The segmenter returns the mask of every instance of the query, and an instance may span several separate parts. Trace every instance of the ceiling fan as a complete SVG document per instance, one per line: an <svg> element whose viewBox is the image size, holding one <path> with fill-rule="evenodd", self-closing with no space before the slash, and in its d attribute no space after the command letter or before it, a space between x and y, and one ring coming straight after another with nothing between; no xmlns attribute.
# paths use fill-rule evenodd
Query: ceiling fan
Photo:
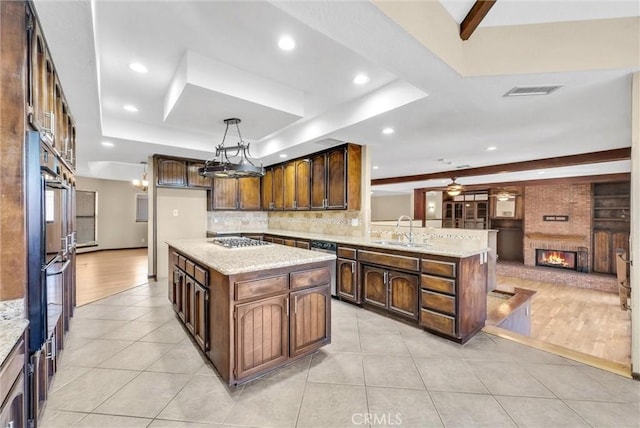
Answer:
<svg viewBox="0 0 640 428"><path fill-rule="evenodd" d="M498 201L507 201L520 195L519 193L502 188L498 188L495 193L490 194L489 196L492 197L496 197Z"/></svg>
<svg viewBox="0 0 640 428"><path fill-rule="evenodd" d="M445 190L448 195L453 196L457 196L461 194L464 189L464 187L455 181L457 177L453 177L451 183L447 185Z"/></svg>

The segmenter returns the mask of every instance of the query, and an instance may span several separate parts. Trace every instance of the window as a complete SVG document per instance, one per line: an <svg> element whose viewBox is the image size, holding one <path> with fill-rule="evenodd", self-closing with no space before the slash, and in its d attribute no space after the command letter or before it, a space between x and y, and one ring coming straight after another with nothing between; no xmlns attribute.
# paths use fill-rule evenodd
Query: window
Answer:
<svg viewBox="0 0 640 428"><path fill-rule="evenodd" d="M76 190L76 218L77 244L79 247L93 245L97 244L96 220L97 204L97 192L93 191L86 191Z"/></svg>
<svg viewBox="0 0 640 428"><path fill-rule="evenodd" d="M146 193L135 194L135 205L136 209L135 216L135 222L148 222L148 194Z"/></svg>

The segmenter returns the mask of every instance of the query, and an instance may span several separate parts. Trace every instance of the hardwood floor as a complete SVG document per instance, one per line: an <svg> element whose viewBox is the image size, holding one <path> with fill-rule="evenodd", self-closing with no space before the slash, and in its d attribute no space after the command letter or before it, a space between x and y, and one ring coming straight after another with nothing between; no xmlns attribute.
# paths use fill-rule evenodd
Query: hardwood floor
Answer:
<svg viewBox="0 0 640 428"><path fill-rule="evenodd" d="M80 306L131 288L148 282L148 269L147 248L140 249L110 250L78 254L76 260L76 305Z"/></svg>
<svg viewBox="0 0 640 428"><path fill-rule="evenodd" d="M631 312L620 310L618 294L553 284L508 277L498 276L497 286L518 287L537 291L532 299L531 312L531 337L540 341L567 348L630 367L631 361Z"/></svg>

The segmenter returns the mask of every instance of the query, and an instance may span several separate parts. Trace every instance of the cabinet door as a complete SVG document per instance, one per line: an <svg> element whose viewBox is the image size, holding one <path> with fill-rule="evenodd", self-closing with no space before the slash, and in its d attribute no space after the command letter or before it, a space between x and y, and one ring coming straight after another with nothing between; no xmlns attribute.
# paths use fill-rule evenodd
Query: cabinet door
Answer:
<svg viewBox="0 0 640 428"><path fill-rule="evenodd" d="M309 159L296 161L295 174L296 174L295 183L295 208L298 210L306 210L310 209L311 203L310 197L311 173L311 164Z"/></svg>
<svg viewBox="0 0 640 428"><path fill-rule="evenodd" d="M329 283L327 285L297 292L291 293L291 306L290 311L292 315L290 321L290 356L293 357L323 345L329 342L330 334L330 294Z"/></svg>
<svg viewBox="0 0 640 428"><path fill-rule="evenodd" d="M31 65L30 76L31 80L30 84L31 88L30 96L33 112L29 117L30 121L34 128L42 132L44 131L45 117L45 113L47 113L47 92L48 88L46 80L46 49L44 39L40 27L35 19L33 21L33 29L31 43Z"/></svg>
<svg viewBox="0 0 640 428"><path fill-rule="evenodd" d="M362 269L363 298L363 302L369 303L381 307L386 308L387 304L387 286L386 282L387 272L383 269L365 265Z"/></svg>
<svg viewBox="0 0 640 428"><path fill-rule="evenodd" d="M339 296L345 300L351 301L356 303L360 303L357 282L356 267L356 261L344 259L337 259L337 292Z"/></svg>
<svg viewBox="0 0 640 428"><path fill-rule="evenodd" d="M213 210L236 210L238 207L238 180L234 178L213 178Z"/></svg>
<svg viewBox="0 0 640 428"><path fill-rule="evenodd" d="M593 239L593 272L609 273L611 269L611 256L612 252L610 243L611 239L611 232L599 230L594 232Z"/></svg>
<svg viewBox="0 0 640 428"><path fill-rule="evenodd" d="M187 184L187 170L185 161L171 159L157 158L156 161L156 182L158 186L181 187L185 187Z"/></svg>
<svg viewBox="0 0 640 428"><path fill-rule="evenodd" d="M296 194L296 162L290 162L285 164L283 168L283 181L284 185L283 192L283 208L286 210L292 210L296 208L296 202L295 198Z"/></svg>
<svg viewBox="0 0 640 428"><path fill-rule="evenodd" d="M341 148L327 153L327 181L326 198L327 200L326 209L342 209L346 208L346 150L345 148Z"/></svg>
<svg viewBox="0 0 640 428"><path fill-rule="evenodd" d="M236 355L235 376L237 380L278 365L288 358L288 333L289 329L288 304L288 295L282 295L245 304L236 305L235 312Z"/></svg>
<svg viewBox="0 0 640 428"><path fill-rule="evenodd" d="M260 210L261 195L260 192L260 177L246 177L244 178L238 179L239 195L239 208L242 210Z"/></svg>
<svg viewBox="0 0 640 428"><path fill-rule="evenodd" d="M610 255L611 263L611 274L617 274L617 270L616 251L619 248L624 249L628 256L629 252L629 233L625 232L615 232L612 234L611 257Z"/></svg>
<svg viewBox="0 0 640 428"><path fill-rule="evenodd" d="M194 332L194 304L195 306L194 296L195 280L188 275L185 275L184 285L184 321L185 325L189 331L193 334Z"/></svg>
<svg viewBox="0 0 640 428"><path fill-rule="evenodd" d="M209 335L208 328L209 324L208 303L209 298L208 295L208 290L195 281L194 286L194 296L193 315L194 323L193 325L194 329L193 333L196 341L202 350L206 352L209 348Z"/></svg>
<svg viewBox="0 0 640 428"><path fill-rule="evenodd" d="M212 179L210 177L206 177L199 174L198 169L205 166L204 163L188 162L187 169L187 186L197 188L211 188L212 183Z"/></svg>
<svg viewBox="0 0 640 428"><path fill-rule="evenodd" d="M261 192L262 208L265 210L271 210L274 208L273 203L273 170L270 168L265 170L265 174L261 180Z"/></svg>
<svg viewBox="0 0 640 428"><path fill-rule="evenodd" d="M66 125L64 115L64 105L62 91L57 75L55 75L54 92L54 140L53 144L59 153L64 153L64 130Z"/></svg>
<svg viewBox="0 0 640 428"><path fill-rule="evenodd" d="M7 395L6 400L2 408L2 412L0 414L0 427L17 428L28 426L25 416L25 404L24 375L20 374Z"/></svg>
<svg viewBox="0 0 640 428"><path fill-rule="evenodd" d="M418 319L420 282L418 276L394 271L388 271L389 309L414 319Z"/></svg>
<svg viewBox="0 0 640 428"><path fill-rule="evenodd" d="M284 210L284 169L281 165L273 168L273 210Z"/></svg>
<svg viewBox="0 0 640 428"><path fill-rule="evenodd" d="M178 270L174 270L174 281L173 286L174 288L173 305L174 310L178 315L183 322L184 320L184 304L185 277L184 273Z"/></svg>
<svg viewBox="0 0 640 428"><path fill-rule="evenodd" d="M326 205L326 155L323 153L311 157L311 209L325 209Z"/></svg>

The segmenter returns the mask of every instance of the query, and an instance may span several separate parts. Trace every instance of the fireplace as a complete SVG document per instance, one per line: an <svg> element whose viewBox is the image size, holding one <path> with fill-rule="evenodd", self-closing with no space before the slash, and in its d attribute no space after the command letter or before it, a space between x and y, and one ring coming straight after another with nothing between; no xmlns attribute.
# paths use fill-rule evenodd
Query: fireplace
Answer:
<svg viewBox="0 0 640 428"><path fill-rule="evenodd" d="M542 249L536 249L536 266L544 266L572 270L577 270L577 252L573 251Z"/></svg>

